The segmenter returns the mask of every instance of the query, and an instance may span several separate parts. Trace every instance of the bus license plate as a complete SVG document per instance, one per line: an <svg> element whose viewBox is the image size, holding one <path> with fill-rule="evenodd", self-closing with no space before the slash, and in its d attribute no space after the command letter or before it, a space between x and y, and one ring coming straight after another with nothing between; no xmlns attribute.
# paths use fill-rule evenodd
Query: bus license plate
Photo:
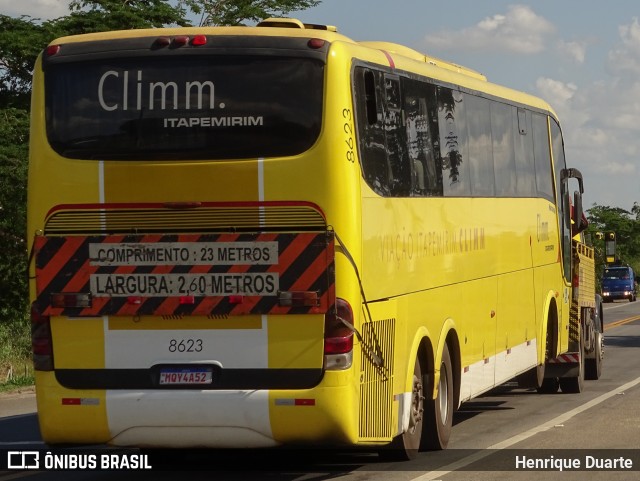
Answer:
<svg viewBox="0 0 640 481"><path fill-rule="evenodd" d="M169 369L161 369L159 383L161 385L193 385L212 384L212 370L207 368L191 368Z"/></svg>

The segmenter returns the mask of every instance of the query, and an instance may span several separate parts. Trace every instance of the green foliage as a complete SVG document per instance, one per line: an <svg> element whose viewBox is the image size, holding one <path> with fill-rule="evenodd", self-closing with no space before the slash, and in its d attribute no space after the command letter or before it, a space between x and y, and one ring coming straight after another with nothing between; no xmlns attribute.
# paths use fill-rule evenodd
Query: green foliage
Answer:
<svg viewBox="0 0 640 481"><path fill-rule="evenodd" d="M28 374L24 375L21 375L9 377L7 381L3 383L3 379L0 379L0 392L14 391L34 384L34 378L33 374Z"/></svg>
<svg viewBox="0 0 640 481"><path fill-rule="evenodd" d="M49 23L41 24L31 18L24 16L17 18L0 15L0 109L12 107L28 110L30 98L32 69L37 56L46 44L52 39L54 34Z"/></svg>
<svg viewBox="0 0 640 481"><path fill-rule="evenodd" d="M27 318L23 315L22 319L18 319L2 322L0 322L0 381L3 381L7 371L11 371L16 372L16 367L30 357L31 351L31 343L30 326Z"/></svg>
<svg viewBox="0 0 640 481"><path fill-rule="evenodd" d="M0 306L0 322L19 322L24 321L26 309L27 292L25 235L26 229L26 195L28 127L28 112L20 109L9 108L0 111L0 250L3 260L0 264L0 291L2 295Z"/></svg>
<svg viewBox="0 0 640 481"><path fill-rule="evenodd" d="M257 22L270 17L285 16L292 12L308 9L319 4L320 0L179 0L179 5L183 5L200 17L199 25L208 26L232 26L241 25L246 20Z"/></svg>
<svg viewBox="0 0 640 481"><path fill-rule="evenodd" d="M186 10L180 6L175 6L165 0L73 0L70 4L71 15L54 20L53 24L58 32L67 35L115 30L165 27L170 26L187 26L191 24L186 18Z"/></svg>

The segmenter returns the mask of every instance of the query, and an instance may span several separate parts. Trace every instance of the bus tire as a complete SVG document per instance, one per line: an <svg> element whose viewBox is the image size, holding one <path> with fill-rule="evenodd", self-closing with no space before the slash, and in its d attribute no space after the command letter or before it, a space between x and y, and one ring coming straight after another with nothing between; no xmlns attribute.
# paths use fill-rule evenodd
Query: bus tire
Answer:
<svg viewBox="0 0 640 481"><path fill-rule="evenodd" d="M414 459L420 449L424 430L424 406L426 378L423 374L423 368L418 354L415 361L412 386L409 426L406 432L400 435L396 436L390 444L379 451L380 458L385 461L402 461Z"/></svg>
<svg viewBox="0 0 640 481"><path fill-rule="evenodd" d="M519 388L528 389L537 389L541 387L544 381L545 364L541 364L517 376L516 380Z"/></svg>
<svg viewBox="0 0 640 481"><path fill-rule="evenodd" d="M542 384L537 390L538 393L545 394L554 394L558 391L559 387L559 382L558 378L545 378L542 383Z"/></svg>
<svg viewBox="0 0 640 481"><path fill-rule="evenodd" d="M447 447L452 428L454 394L453 383L453 376L452 363L449 351L448 345L445 343L442 355L442 359L440 367L440 378L438 386L438 393L435 399L427 399L425 405L425 433L422 445L423 449L432 450L441 450Z"/></svg>
<svg viewBox="0 0 640 481"><path fill-rule="evenodd" d="M588 380L597 380L600 378L602 370L602 364L604 352L603 345L604 335L600 332L596 331L595 334L594 358L585 360L585 378Z"/></svg>

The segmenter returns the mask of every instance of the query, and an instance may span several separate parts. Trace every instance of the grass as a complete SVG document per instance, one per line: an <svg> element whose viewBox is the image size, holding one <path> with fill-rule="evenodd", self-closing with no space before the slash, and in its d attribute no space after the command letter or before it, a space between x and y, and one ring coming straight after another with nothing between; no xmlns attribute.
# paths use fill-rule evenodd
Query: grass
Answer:
<svg viewBox="0 0 640 481"><path fill-rule="evenodd" d="M4 360L0 362L0 392L7 392L23 388L34 384L33 366L30 358L25 359L15 360Z"/></svg>
<svg viewBox="0 0 640 481"><path fill-rule="evenodd" d="M32 385L34 381L31 353L30 325L29 321L26 317L23 319L8 321L4 318L0 319L0 392L6 392Z"/></svg>
<svg viewBox="0 0 640 481"><path fill-rule="evenodd" d="M3 383L0 383L0 393L10 392L32 386L34 383L34 379L33 374L27 374L29 375L15 376Z"/></svg>

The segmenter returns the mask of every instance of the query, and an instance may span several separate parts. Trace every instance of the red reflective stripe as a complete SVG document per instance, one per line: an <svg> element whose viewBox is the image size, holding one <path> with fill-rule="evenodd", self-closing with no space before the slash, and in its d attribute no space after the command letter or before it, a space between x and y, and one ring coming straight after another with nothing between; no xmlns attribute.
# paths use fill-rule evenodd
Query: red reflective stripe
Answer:
<svg viewBox="0 0 640 481"><path fill-rule="evenodd" d="M564 354L548 361L550 363L575 363L580 361L580 359L579 354Z"/></svg>
<svg viewBox="0 0 640 481"><path fill-rule="evenodd" d="M395 63L393 59L390 54L386 51L384 50L380 50L383 52L387 59L391 68L394 69L395 69Z"/></svg>
<svg viewBox="0 0 640 481"><path fill-rule="evenodd" d="M80 405L81 403L81 398L62 398L62 405Z"/></svg>

